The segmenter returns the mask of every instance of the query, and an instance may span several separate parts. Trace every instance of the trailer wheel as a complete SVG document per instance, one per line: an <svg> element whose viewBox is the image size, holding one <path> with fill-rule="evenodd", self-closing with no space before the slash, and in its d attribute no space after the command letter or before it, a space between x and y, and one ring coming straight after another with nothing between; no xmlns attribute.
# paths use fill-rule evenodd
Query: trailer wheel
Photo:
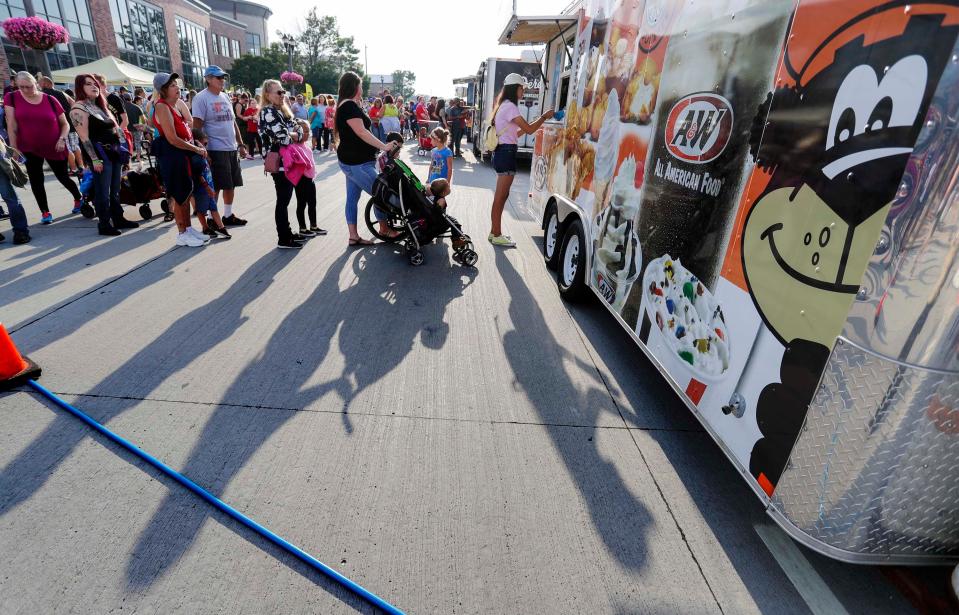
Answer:
<svg viewBox="0 0 959 615"><path fill-rule="evenodd" d="M555 271L558 266L559 256L560 228L557 209L551 204L546 211L544 226L544 236L542 249L545 263L548 269Z"/></svg>
<svg viewBox="0 0 959 615"><path fill-rule="evenodd" d="M573 302L585 300L588 291L585 280L585 256L586 242L581 222L577 219L571 223L564 234L557 273L557 281L561 297L565 300Z"/></svg>

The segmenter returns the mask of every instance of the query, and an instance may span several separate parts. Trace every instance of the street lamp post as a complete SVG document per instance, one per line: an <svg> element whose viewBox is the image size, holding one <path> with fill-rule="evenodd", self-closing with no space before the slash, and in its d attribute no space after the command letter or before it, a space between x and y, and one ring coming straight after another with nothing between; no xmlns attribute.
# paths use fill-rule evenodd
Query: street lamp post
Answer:
<svg viewBox="0 0 959 615"><path fill-rule="evenodd" d="M293 73L293 56L296 44L295 38L289 34L284 34L281 38L283 45L288 53L289 61L289 71ZM295 96L295 84L291 83L291 91Z"/></svg>

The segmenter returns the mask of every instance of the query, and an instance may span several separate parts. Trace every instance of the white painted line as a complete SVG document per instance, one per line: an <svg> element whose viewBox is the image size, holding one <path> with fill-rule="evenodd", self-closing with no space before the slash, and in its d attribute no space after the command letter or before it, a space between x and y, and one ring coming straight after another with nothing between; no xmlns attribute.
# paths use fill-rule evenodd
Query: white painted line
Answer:
<svg viewBox="0 0 959 615"><path fill-rule="evenodd" d="M849 615L847 611L822 578L815 570L792 539L777 526L771 523L755 523L754 529L778 563L814 615Z"/></svg>

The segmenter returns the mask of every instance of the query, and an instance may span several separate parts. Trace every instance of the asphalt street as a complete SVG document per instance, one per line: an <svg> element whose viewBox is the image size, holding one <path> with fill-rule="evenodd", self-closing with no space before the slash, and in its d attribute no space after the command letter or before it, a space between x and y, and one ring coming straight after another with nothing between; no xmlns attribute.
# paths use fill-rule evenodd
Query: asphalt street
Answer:
<svg viewBox="0 0 959 615"><path fill-rule="evenodd" d="M426 264L413 268L394 245L348 248L343 208L345 182L332 154L317 155L320 225L331 230L298 252L275 249L273 185L258 162L246 162L235 211L251 223L205 248L174 247L174 228L157 217L116 239L98 237L94 222L69 213L72 203L57 182L46 182L56 222L43 228L30 190L19 191L33 223L34 243L12 247L7 221L0 250L0 316L21 350L44 368L42 384L269 528L409 613L908 613L913 607L877 568L836 563L798 546L777 529L738 473L600 305L565 305L540 255L541 230L525 208L529 172L518 175L504 224L519 246L495 250L485 241L495 174L470 156L456 162L450 211L476 240L477 267L467 269L451 262L448 239L425 248ZM0 613L367 613L373 608L207 505L36 395L24 389L0 395ZM405 155L425 177L427 162L408 147Z"/></svg>

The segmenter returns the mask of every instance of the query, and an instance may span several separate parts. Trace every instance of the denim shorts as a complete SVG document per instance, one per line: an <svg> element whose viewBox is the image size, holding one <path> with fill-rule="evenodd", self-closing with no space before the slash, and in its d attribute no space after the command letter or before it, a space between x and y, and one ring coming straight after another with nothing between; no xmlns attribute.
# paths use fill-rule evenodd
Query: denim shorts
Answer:
<svg viewBox="0 0 959 615"><path fill-rule="evenodd" d="M492 158L493 168L497 175L507 175L512 176L516 174L516 166L517 144L498 144L494 150Z"/></svg>

